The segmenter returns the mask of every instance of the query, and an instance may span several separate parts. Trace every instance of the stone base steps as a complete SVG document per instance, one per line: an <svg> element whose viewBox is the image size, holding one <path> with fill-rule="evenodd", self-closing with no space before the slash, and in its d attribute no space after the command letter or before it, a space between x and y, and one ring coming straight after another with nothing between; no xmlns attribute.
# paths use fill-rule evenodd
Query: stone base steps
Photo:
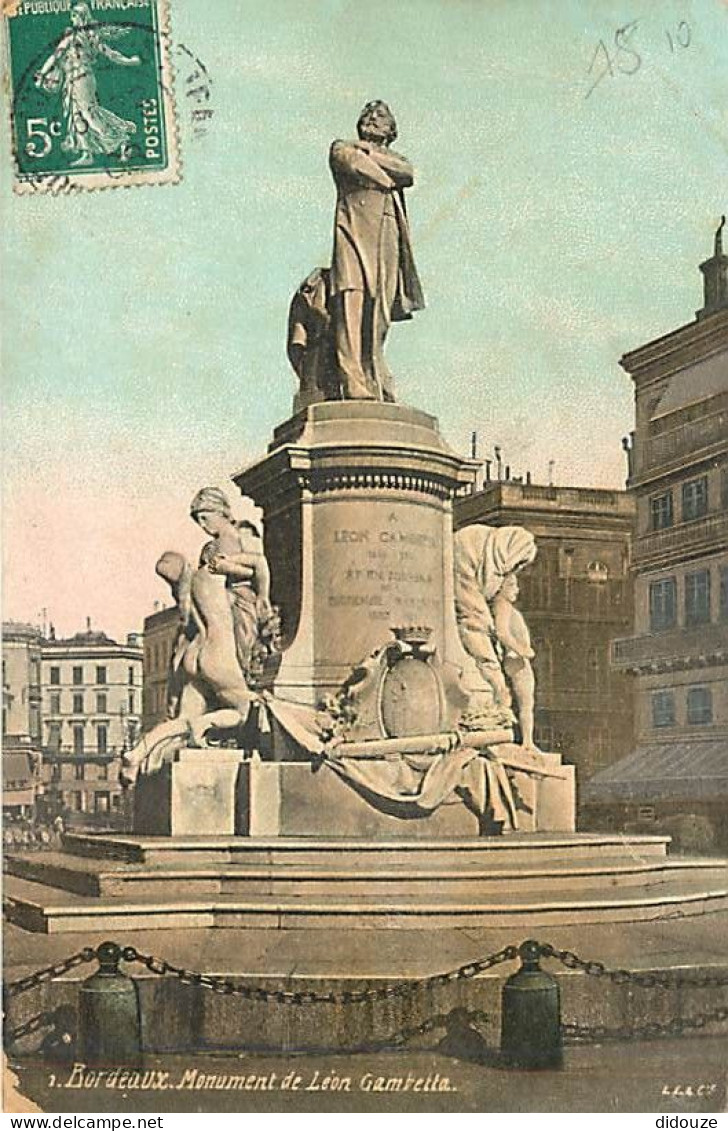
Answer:
<svg viewBox="0 0 728 1131"><path fill-rule="evenodd" d="M498 860L469 861L459 868L435 867L435 861L422 860L389 862L371 859L367 868L356 869L328 862L317 867L288 860L283 863L238 863L204 867L187 861L174 865L129 864L116 860L94 861L64 853L10 855L5 862L8 875L79 895L128 899L154 896L164 902L182 890L186 896L290 896L326 898L391 897L426 900L430 894L446 887L449 894L459 900L497 899L504 890L539 893L544 898L553 891L577 891L583 894L594 889L639 887L649 891L676 880L694 879L709 888L725 879L725 869L702 860L649 856L642 861L623 856L605 856L599 863L589 860L571 863L558 860L518 868Z"/></svg>
<svg viewBox="0 0 728 1131"><path fill-rule="evenodd" d="M584 893L574 890L550 890L547 896L515 892L507 884L497 897L480 896L469 890L462 899L445 889L388 898L357 893L344 898L315 898L302 893L287 895L187 895L184 882L162 902L153 896L132 898L86 897L10 876L5 885L6 913L10 921L28 930L51 933L206 928L212 927L261 928L276 930L291 928L320 929L393 929L416 926L426 929L483 926L489 921L501 928L522 928L559 923L636 921L676 914L687 916L728 908L728 882L687 872L651 889L600 887Z"/></svg>
<svg viewBox="0 0 728 1131"><path fill-rule="evenodd" d="M65 837L62 852L11 855L6 862L5 900L9 919L27 930L45 933L112 932L222 928L278 930L299 929L421 929L470 928L488 924L531 929L537 924L638 921L668 915L694 915L728 906L728 872L724 861L673 859L667 857L668 838L590 834L519 834L515 836L450 840L261 839L240 837L173 838L72 834Z"/></svg>
<svg viewBox="0 0 728 1131"><path fill-rule="evenodd" d="M280 865L291 862L301 865L340 867L355 870L365 867L402 864L457 871L465 867L513 866L519 868L561 861L570 865L580 861L600 862L604 855L623 856L625 862L666 857L670 838L666 836L635 836L588 833L519 834L478 838L415 840L398 839L369 841L343 838L155 837L80 833L66 835L63 840L64 854L100 860L118 860L129 864L214 866L235 863Z"/></svg>

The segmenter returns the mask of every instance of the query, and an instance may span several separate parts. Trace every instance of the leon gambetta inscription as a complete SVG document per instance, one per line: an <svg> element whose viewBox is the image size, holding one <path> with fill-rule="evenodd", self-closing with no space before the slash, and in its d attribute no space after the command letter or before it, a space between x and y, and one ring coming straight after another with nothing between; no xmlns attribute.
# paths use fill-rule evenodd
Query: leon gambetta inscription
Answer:
<svg viewBox="0 0 728 1131"><path fill-rule="evenodd" d="M373 523L369 526L355 525L337 525L331 531L332 568L329 576L326 603L330 609L353 608L365 609L371 621L386 621L397 616L405 620L430 622L437 615L438 601L432 587L437 585L442 566L436 533L422 528L428 525L429 516L413 525L411 514L404 520L393 509L384 523Z"/></svg>

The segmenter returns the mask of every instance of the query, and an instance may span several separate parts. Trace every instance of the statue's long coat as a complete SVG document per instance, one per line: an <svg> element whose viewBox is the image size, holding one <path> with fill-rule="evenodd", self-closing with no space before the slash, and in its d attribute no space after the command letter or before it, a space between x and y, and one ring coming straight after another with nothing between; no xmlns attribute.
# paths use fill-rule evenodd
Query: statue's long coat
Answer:
<svg viewBox="0 0 728 1131"><path fill-rule="evenodd" d="M330 164L337 189L331 280L331 295L348 290L364 290L375 300L383 283L380 278L381 261L386 258L381 253L381 241L395 226L384 222L385 215L393 213L396 219L399 269L395 300L389 315L392 321L407 320L414 311L424 308L424 297L414 261L402 190L385 191L368 178L357 143L336 141L331 147ZM391 157L405 165L405 159L391 152Z"/></svg>

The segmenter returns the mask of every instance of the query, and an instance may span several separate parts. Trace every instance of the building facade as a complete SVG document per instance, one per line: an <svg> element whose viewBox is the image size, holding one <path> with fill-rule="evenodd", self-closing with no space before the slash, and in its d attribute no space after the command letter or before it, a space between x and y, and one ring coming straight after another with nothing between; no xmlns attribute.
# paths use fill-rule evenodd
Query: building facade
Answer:
<svg viewBox="0 0 728 1131"><path fill-rule="evenodd" d="M2 657L2 746L3 813L7 817L29 817L33 812L40 784L41 750L41 631L34 626L15 622L5 622L3 626Z"/></svg>
<svg viewBox="0 0 728 1131"><path fill-rule="evenodd" d="M41 669L44 773L46 802L50 811L70 813L76 822L86 824L114 824L122 808L122 793L119 778L121 755L136 742L141 729L143 652L140 635L132 633L122 645L89 627L69 639L44 641L41 650Z"/></svg>
<svg viewBox="0 0 728 1131"><path fill-rule="evenodd" d="M485 483L483 490L455 501L456 529L475 523L524 526L535 535L538 551L535 562L519 576L519 605L530 628L535 653L536 697L536 742L543 750L556 750L576 766L579 785L623 754L631 738L631 687L625 675L611 670L609 662L611 644L632 622L632 600L629 567L634 504L624 491L536 485L528 482L494 480Z"/></svg>
<svg viewBox="0 0 728 1131"><path fill-rule="evenodd" d="M167 704L168 680L171 662L180 628L180 612L176 605L156 611L144 620L144 666L143 689L143 729L145 733L167 718Z"/></svg>
<svg viewBox="0 0 728 1131"><path fill-rule="evenodd" d="M713 257L700 266L705 277L705 303L696 320L625 355L620 362L635 384L635 429L631 443L629 489L637 505L637 529L633 557L635 613L633 632L614 643L614 671L630 673L635 683L635 730L630 756L593 783L589 801L612 823L668 832L700 848L728 844L725 809L728 798L728 258L722 251L720 227Z"/></svg>

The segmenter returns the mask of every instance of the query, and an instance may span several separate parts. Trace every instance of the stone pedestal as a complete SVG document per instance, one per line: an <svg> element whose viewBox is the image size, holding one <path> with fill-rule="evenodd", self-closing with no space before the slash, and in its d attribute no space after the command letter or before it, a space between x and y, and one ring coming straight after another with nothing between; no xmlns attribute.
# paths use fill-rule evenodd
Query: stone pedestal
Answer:
<svg viewBox="0 0 728 1131"><path fill-rule="evenodd" d="M330 766L303 762L266 762L236 750L199 750L185 749L153 775L140 776L134 795L134 833L149 836L226 836L261 837L360 838L372 841L480 837L481 821L456 794L432 812L403 815L401 811L375 806L351 785L343 781ZM553 776L543 777L512 769L520 832L572 832L575 827L573 767L561 767L559 755L540 755L549 761Z"/></svg>
<svg viewBox="0 0 728 1131"><path fill-rule="evenodd" d="M229 836L236 834L236 793L239 775L245 756L240 750L184 749L154 774L140 776L134 790L134 829L136 833L154 836Z"/></svg>
<svg viewBox="0 0 728 1131"><path fill-rule="evenodd" d="M313 404L277 429L267 456L234 477L237 486L265 510L266 552L270 562L274 601L281 609L285 650L275 682L276 693L287 699L312 704L338 688L363 659L392 639L392 627L425 626L431 630L439 662L460 672L470 664L458 638L454 609L452 549L452 499L473 483L476 464L453 453L444 443L433 417L402 405L350 401ZM440 721L443 730L450 724L446 702Z"/></svg>
<svg viewBox="0 0 728 1131"><path fill-rule="evenodd" d="M410 840L423 838L435 840L479 835L479 819L456 797L430 814L404 819L376 808L340 779L330 767L324 765L317 768L301 763L269 763L253 760L241 767L238 795L238 832L253 837L361 838L373 841L393 839Z"/></svg>
<svg viewBox="0 0 728 1131"><path fill-rule="evenodd" d="M576 828L576 793L575 770L574 766L561 766L561 776L539 778L520 771L513 771L511 775L514 790L520 800L518 811L519 830L526 833L537 832L573 832ZM553 759L560 766L560 756L555 754L544 756Z"/></svg>
<svg viewBox="0 0 728 1131"><path fill-rule="evenodd" d="M537 819L534 831L552 832L576 831L576 775L574 766L566 766L564 770L564 777L559 779L555 778L542 779L538 784L538 796Z"/></svg>
<svg viewBox="0 0 728 1131"><path fill-rule="evenodd" d="M468 809L457 794L429 814L410 816L385 812L374 806L326 765L317 767L302 763L262 762L256 758L242 764L238 778L236 826L238 833L252 837L347 837L373 840L398 839L477 837L482 836L481 819ZM575 790L574 767L562 766L559 754L540 754L551 770L550 776L537 776L518 770L510 770L517 807L518 833L569 833L575 831Z"/></svg>
<svg viewBox="0 0 728 1131"><path fill-rule="evenodd" d="M316 706L350 680L355 686L345 704L346 741L373 743L366 757L386 756L375 743L412 736L415 755L438 749L438 736L459 730L464 712L482 707L482 678L461 643L455 617L452 502L471 487L477 464L452 452L442 440L435 418L403 405L350 401L313 403L276 429L267 455L234 477L237 487L263 508L273 601L282 610L283 656L271 685L280 699ZM275 764L247 764L242 771L240 831L249 835L387 837L480 836L482 821L460 802L447 804L425 818L407 819L372 804L326 766L314 773L309 765L295 764L295 751L275 729L269 748ZM520 828L574 830L573 773L558 778L522 775Z"/></svg>

